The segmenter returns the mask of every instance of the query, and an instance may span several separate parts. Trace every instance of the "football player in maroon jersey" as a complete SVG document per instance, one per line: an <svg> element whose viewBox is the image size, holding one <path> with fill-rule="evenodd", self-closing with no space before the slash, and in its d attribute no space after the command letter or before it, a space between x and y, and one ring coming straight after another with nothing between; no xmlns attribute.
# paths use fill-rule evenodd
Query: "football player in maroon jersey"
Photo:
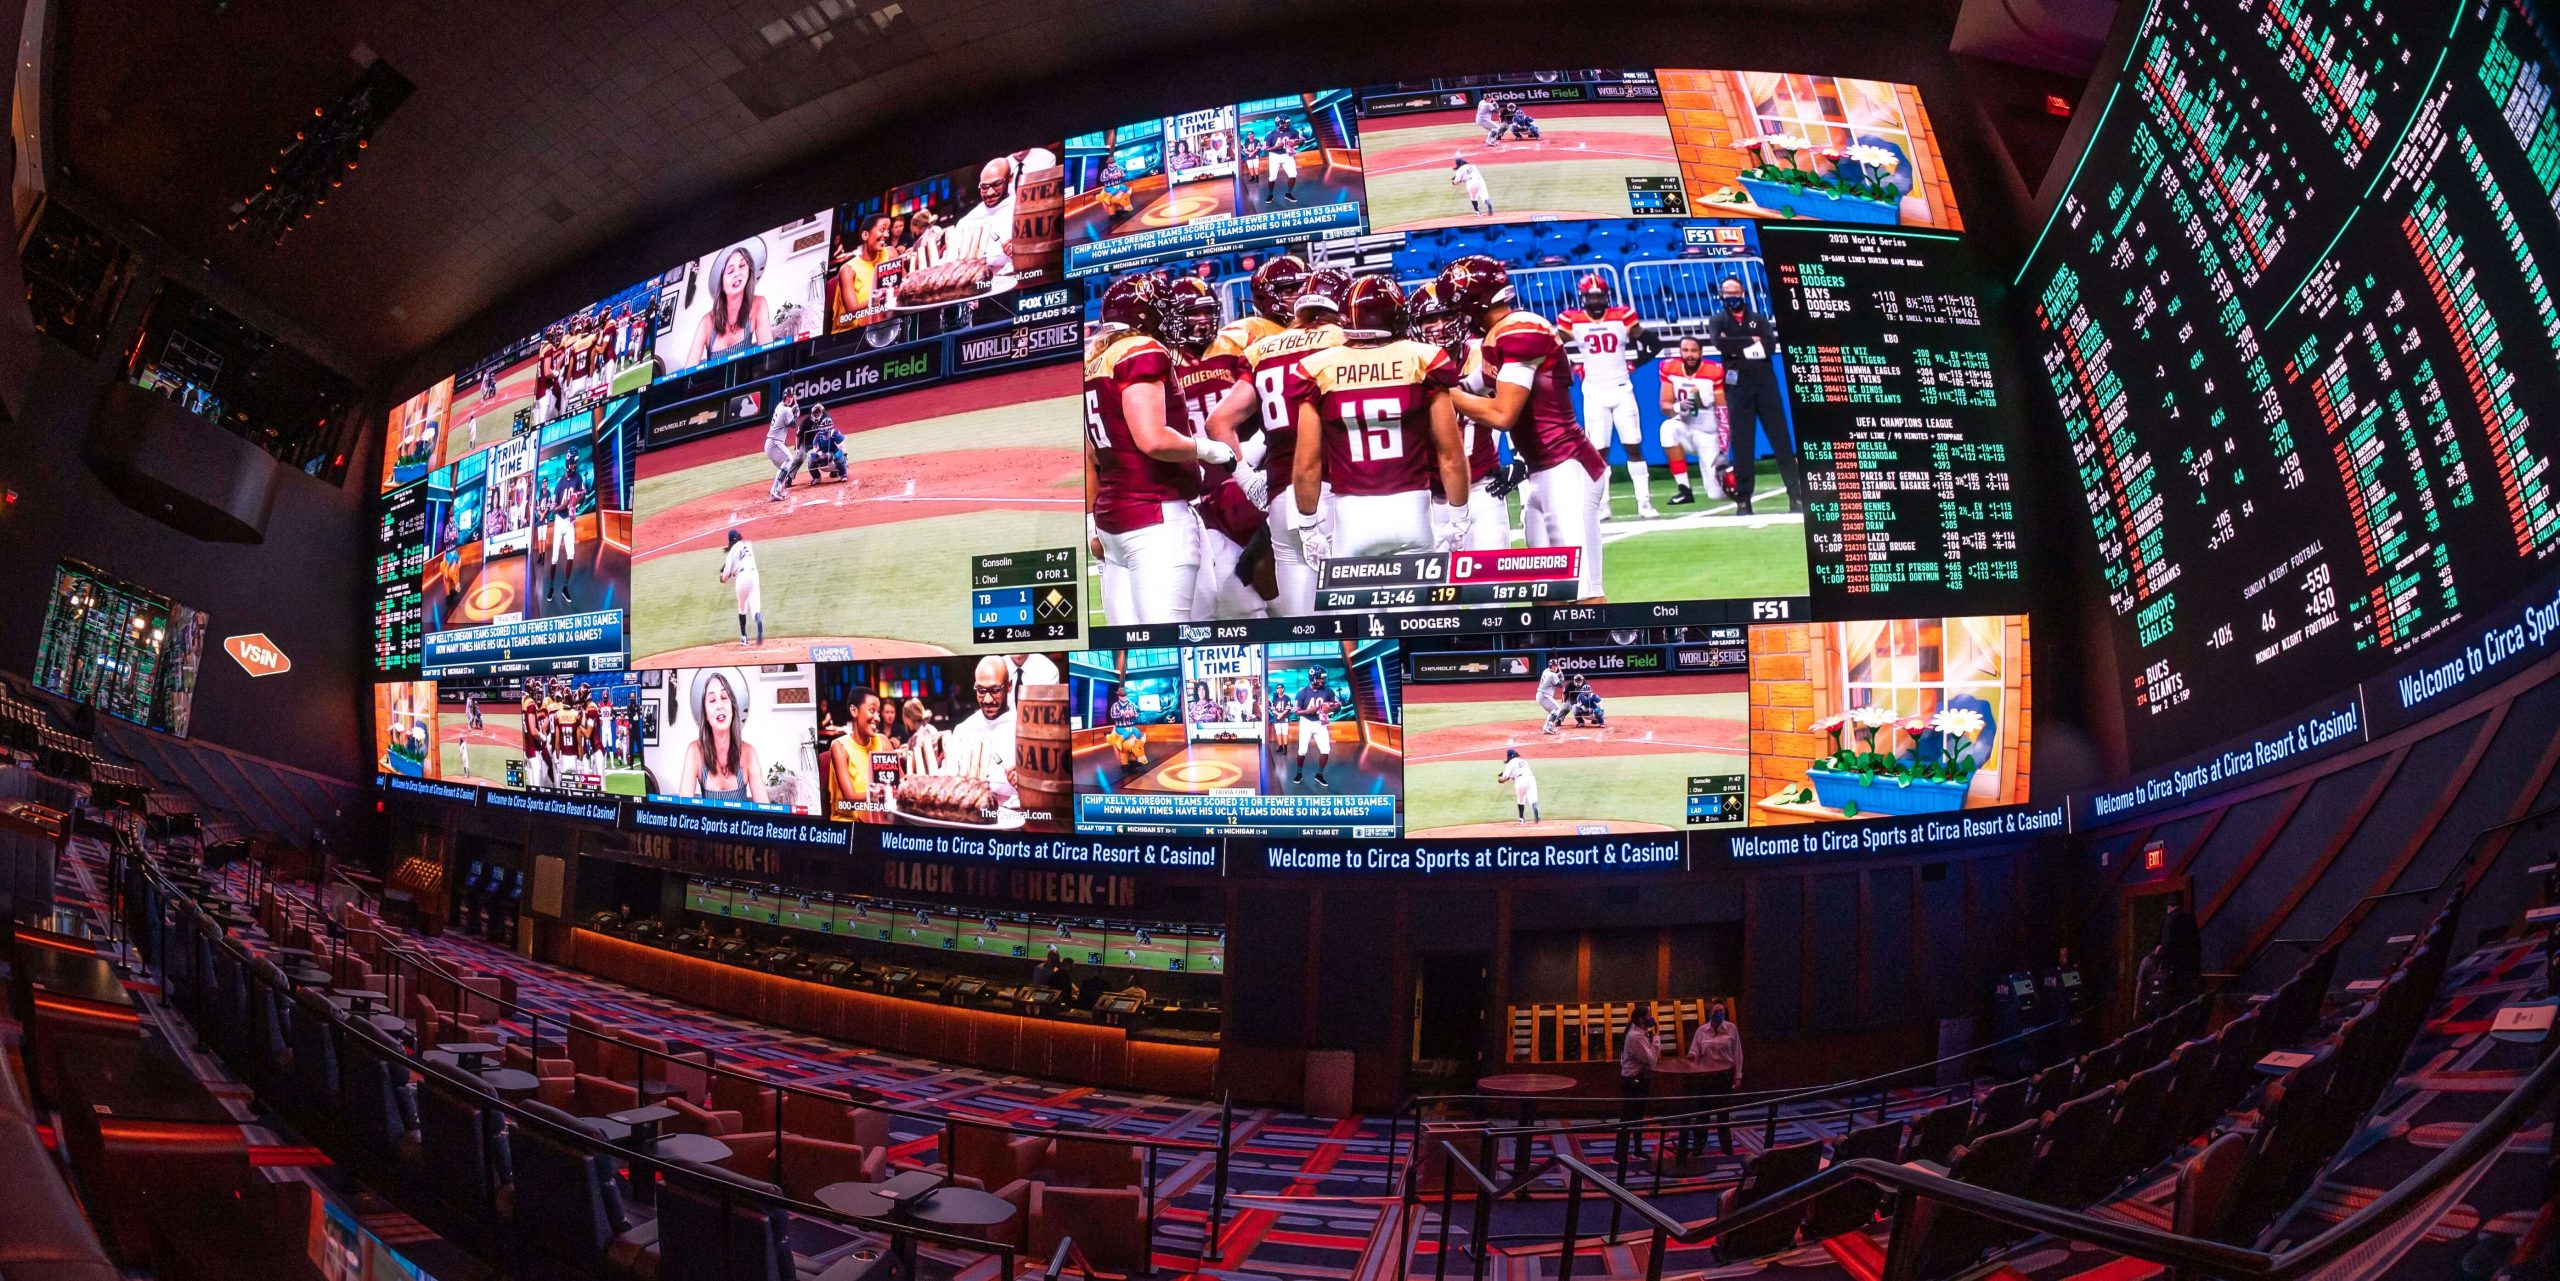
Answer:
<svg viewBox="0 0 2560 1281"><path fill-rule="evenodd" d="M1235 461L1232 445L1206 435L1192 436L1178 389L1174 357L1165 340L1180 331L1169 281L1159 273L1138 273L1113 282L1101 301L1099 331L1088 352L1085 368L1088 497L1095 538L1102 550L1105 621L1114 627L1188 621L1200 552L1200 527L1190 502L1200 493L1200 464L1224 465Z"/></svg>

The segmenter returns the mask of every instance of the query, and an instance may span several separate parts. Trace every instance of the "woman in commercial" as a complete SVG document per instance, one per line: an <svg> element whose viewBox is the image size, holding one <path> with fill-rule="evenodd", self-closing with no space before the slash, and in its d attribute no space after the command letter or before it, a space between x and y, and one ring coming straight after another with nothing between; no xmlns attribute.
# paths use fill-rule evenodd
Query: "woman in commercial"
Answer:
<svg viewBox="0 0 2560 1281"><path fill-rule="evenodd" d="M772 342L771 320L767 306L757 289L765 264L765 247L761 239L749 239L722 252L714 277L711 309L700 318L683 367L692 368L714 358Z"/></svg>
<svg viewBox="0 0 2560 1281"><path fill-rule="evenodd" d="M707 800L767 803L757 751L742 738L747 711L726 670L707 669L694 674L690 700L699 737L690 747L678 786L687 789L681 794Z"/></svg>

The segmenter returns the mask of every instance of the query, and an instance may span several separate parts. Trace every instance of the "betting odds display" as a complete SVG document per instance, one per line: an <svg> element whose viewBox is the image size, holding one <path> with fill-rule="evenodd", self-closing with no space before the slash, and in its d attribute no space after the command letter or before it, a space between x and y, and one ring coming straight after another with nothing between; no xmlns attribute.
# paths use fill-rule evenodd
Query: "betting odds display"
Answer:
<svg viewBox="0 0 2560 1281"><path fill-rule="evenodd" d="M2544 19L2522 0L2421 0L2383 5L2325 0L2150 0L2140 5L2101 117L2018 281L2033 310L2032 342L2078 473L2113 615L2135 756L2151 761L2292 710L2380 670L2551 575L2560 541L2552 462L2560 437L2532 408L2560 403L2560 318L2542 262L2560 263L2560 120L2549 101L2555 61Z"/></svg>
<svg viewBox="0 0 2560 1281"><path fill-rule="evenodd" d="M1939 138L1914 87L1809 73L1578 69L1326 89L1076 129L925 177L828 195L829 207L672 264L419 392L394 419L377 578L377 715L386 773L516 805L535 795L648 829L809 843L883 841L883 832L1278 841L1639 841L1651 861L1695 830L2020 806L2031 730L2013 463L2018 421Z"/></svg>

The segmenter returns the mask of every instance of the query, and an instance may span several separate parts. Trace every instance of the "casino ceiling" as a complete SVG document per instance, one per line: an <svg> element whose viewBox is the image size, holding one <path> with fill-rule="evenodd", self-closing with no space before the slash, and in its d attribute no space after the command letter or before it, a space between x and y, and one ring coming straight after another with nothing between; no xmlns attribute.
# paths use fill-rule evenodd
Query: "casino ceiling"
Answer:
<svg viewBox="0 0 2560 1281"><path fill-rule="evenodd" d="M49 132L58 173L334 345L356 376L379 377L493 302L670 211L754 181L874 130L930 119L935 108L1164 49L1228 42L1249 53L1279 15L1301 30L1376 31L1380 12L1556 8L1588 22L1589 5L1474 0L1465 6L1382 0L271 0L148 0L56 5ZM371 57L384 58L417 88L376 136L357 174L280 248L224 228L240 195L256 189L275 153L317 104L349 86ZM1762 0L1747 7L1754 19L1818 13L1827 21L1878 6L1859 0Z"/></svg>

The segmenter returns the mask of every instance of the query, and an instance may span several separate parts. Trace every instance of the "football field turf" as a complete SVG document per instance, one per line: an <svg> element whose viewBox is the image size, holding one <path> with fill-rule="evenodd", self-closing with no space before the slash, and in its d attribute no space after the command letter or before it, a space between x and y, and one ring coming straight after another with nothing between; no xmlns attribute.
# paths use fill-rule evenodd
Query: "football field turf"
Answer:
<svg viewBox="0 0 2560 1281"><path fill-rule="evenodd" d="M1747 520L1732 519L1734 504L1701 496L1695 505L1661 508L1663 519L1633 520L1633 487L1622 473L1613 472L1611 508L1623 518L1602 525L1604 578L1609 600L1618 603L1799 597L1809 594L1809 571L1801 517L1775 515L1784 507L1785 491L1774 476L1765 477L1754 505L1763 515ZM1087 595L1089 626L1104 626L1099 561L1088 556ZM1519 497L1509 499L1513 546L1524 546L1519 531ZM1654 485L1657 506L1670 496L1667 484Z"/></svg>

